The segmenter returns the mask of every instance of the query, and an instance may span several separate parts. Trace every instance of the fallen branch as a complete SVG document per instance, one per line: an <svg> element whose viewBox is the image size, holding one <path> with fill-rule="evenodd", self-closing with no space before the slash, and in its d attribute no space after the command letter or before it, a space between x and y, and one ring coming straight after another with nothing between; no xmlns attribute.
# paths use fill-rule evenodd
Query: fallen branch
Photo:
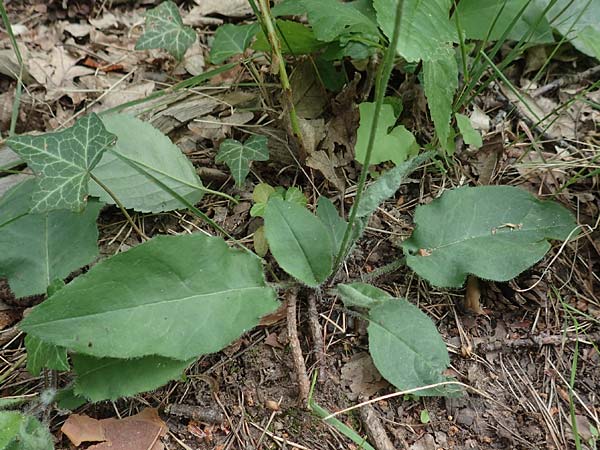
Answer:
<svg viewBox="0 0 600 450"><path fill-rule="evenodd" d="M304 407L308 407L308 401L310 385L300 343L298 336L296 314L297 316L297 292L293 289L288 291L287 299L288 303L287 312L287 322L288 336L290 344L294 366L297 377L299 393L299 400Z"/></svg>
<svg viewBox="0 0 600 450"><path fill-rule="evenodd" d="M540 87L532 92L531 95L534 98L563 87L581 82L581 81L594 76L600 73L600 64L584 71L580 73L567 75L563 77L557 79L545 85Z"/></svg>

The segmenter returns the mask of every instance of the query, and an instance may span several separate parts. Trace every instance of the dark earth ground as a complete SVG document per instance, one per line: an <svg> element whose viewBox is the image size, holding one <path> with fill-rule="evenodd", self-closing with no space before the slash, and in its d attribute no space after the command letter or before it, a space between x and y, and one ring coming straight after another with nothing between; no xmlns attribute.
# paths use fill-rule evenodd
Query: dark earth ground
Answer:
<svg viewBox="0 0 600 450"><path fill-rule="evenodd" d="M451 353L451 374L471 388L464 397L452 399L404 396L375 401L371 420L363 408L338 417L361 435L367 434L368 422L381 422L396 449L574 449L571 409L584 447L592 448L590 426L599 427L600 357L597 348L600 337L600 242L598 231L585 229L585 236L562 247L556 243L542 262L509 283L480 282L481 310L465 299L465 291L437 291L404 268L379 278L375 285L397 296L404 296L433 317ZM300 405L284 313L252 331L218 354L203 357L188 370L186 380L134 398L83 406L76 412L98 418L129 416L148 406L157 408L171 430L164 440L167 449L343 449L360 448ZM207 195L199 207L237 238L246 241L260 223L249 216L251 187L260 180L283 186L300 185L313 205L317 190L340 204L342 196L317 170L300 170L287 151L285 127L280 122L277 80L266 66L257 68L264 77L262 86L231 87L235 83L253 81L245 67L183 97L174 95L145 112L145 117L170 135L193 161L207 184L243 199L236 207ZM380 209L340 276L340 281L355 280L401 255L396 244L411 232L413 208L436 197L445 189L465 184L516 184L542 197L558 191L575 173L597 169L599 113L578 102L564 110L559 121L562 128L534 143L524 112L491 88L475 100L493 124L484 135L485 146L476 153L460 147L443 172L433 165L414 173L395 198ZM61 1L41 2L33 0L7 3L12 24L26 24L22 39L42 64L56 68L52 47L64 47L75 61L66 72L81 69L85 56L124 66L115 72L56 77L52 86L33 83L23 97L18 132L51 130L82 109L105 109L112 105L102 93L135 67L127 81L129 91L142 93L171 85L173 79L189 76L160 51L131 52L144 12L152 2L110 6L110 2L74 1L64 8ZM309 333L308 290L299 292L299 334L310 377L318 369L313 400L333 412L395 391L375 371L367 354L366 325L346 311L339 300L324 289L317 297L317 319L322 328L323 347L317 349ZM17 362L24 356L23 336L15 326L26 308L40 302L43 297L15 300L5 284L0 292L0 374L10 373L0 387L0 396L40 393L54 383L49 377L33 378ZM250 183L241 191L234 188L225 168L213 164L217 145L224 136L241 138L256 127L269 136L273 154L270 162L254 164ZM577 180L555 198L573 210L581 224L596 228L600 203L597 175ZM431 132L418 82L408 74L396 74L390 90L401 94L406 104L402 122L425 143ZM107 256L139 244L139 239L115 208L105 208L100 221L102 254ZM148 235L189 232L199 228L213 231L191 215L175 213L137 218ZM570 50L551 63L541 85L570 73L580 73L592 64ZM336 115L335 102L358 102L360 93L348 88L319 115L331 128L342 115L346 124L356 123L355 110ZM0 74L0 125L3 136L8 128L15 82ZM234 124L202 129L189 117L172 119L169 108L193 101L194 119L201 117ZM59 430L68 413L49 409L38 413L49 424L57 440L57 448L74 448ZM358 170L345 157L337 170L348 186L342 203L347 210L351 204ZM546 94L545 102L564 103L590 84L597 76ZM207 54L207 39L219 21L240 20L210 13L203 23L197 23L203 56ZM68 26L104 17L107 11L125 19L109 30L95 24L87 34ZM508 70L511 79L521 87L530 60L525 57ZM250 112L249 119L236 125L233 114ZM0 33L3 48L10 49L6 34ZM59 377L57 386L69 384L68 376Z"/></svg>

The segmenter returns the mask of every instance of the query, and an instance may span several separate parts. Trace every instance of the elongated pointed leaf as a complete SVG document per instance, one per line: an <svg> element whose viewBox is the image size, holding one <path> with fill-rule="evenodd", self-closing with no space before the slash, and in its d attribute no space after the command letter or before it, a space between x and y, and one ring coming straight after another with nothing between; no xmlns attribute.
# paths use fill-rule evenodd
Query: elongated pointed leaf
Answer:
<svg viewBox="0 0 600 450"><path fill-rule="evenodd" d="M70 273L93 261L98 253L97 241L98 237L96 221L102 205L97 202L90 202L85 211L78 213L64 210L54 211L38 214L27 214L32 205L32 195L36 188L36 180L30 179L16 186L6 193L0 200L0 276L7 277L11 288L16 297L20 297L45 293L47 288L53 280L66 278Z"/></svg>
<svg viewBox="0 0 600 450"><path fill-rule="evenodd" d="M250 44L255 35L259 32L260 28L257 23L240 25L226 24L219 27L216 32L210 53L210 59L213 64L219 64L223 62L228 58L243 53Z"/></svg>
<svg viewBox="0 0 600 450"><path fill-rule="evenodd" d="M435 128L442 147L446 147L447 140L450 135L450 122L454 95L458 87L458 68L455 54L452 48L448 47L446 48L440 48L434 57L423 62L423 72L424 90L428 101L428 105Z"/></svg>
<svg viewBox="0 0 600 450"><path fill-rule="evenodd" d="M340 216L333 203L327 197L320 197L317 206L317 215L323 223L328 231L333 245L334 255L339 252L348 223L342 218Z"/></svg>
<svg viewBox="0 0 600 450"><path fill-rule="evenodd" d="M186 367L191 364L194 360L182 361L156 356L150 356L134 359L96 358L88 355L74 354L72 358L74 371L77 376L74 388L74 394L85 397L94 403L103 400L113 400L134 395L138 393L155 389L171 381L181 377Z"/></svg>
<svg viewBox="0 0 600 450"><path fill-rule="evenodd" d="M197 36L192 27L184 26L177 6L174 2L167 0L146 13L144 34L137 40L135 48L137 50L161 48L166 50L178 60L182 59L186 51L195 41Z"/></svg>
<svg viewBox="0 0 600 450"><path fill-rule="evenodd" d="M101 117L106 129L118 136L117 145L105 154L92 173L112 191L125 207L143 212L160 212L184 208L185 205L154 181L151 176L143 174L146 171L193 204L199 202L203 195L203 186L193 166L177 146L172 143L170 139L148 123L126 114L117 114ZM90 180L90 194L98 197L105 202L114 203L112 197L94 181ZM139 165L140 171L118 157L116 152Z"/></svg>
<svg viewBox="0 0 600 450"><path fill-rule="evenodd" d="M26 135L10 138L7 142L10 147L24 159L39 178L37 190L33 193L33 203L32 212L43 212L59 209L69 209L75 211L82 211L85 206L88 187L89 174L100 160L104 151L115 142L116 136L107 131L98 116L93 113L79 120L71 127L62 131L35 136L31 135Z"/></svg>
<svg viewBox="0 0 600 450"><path fill-rule="evenodd" d="M434 57L439 47L443 46L447 43L456 41L456 29L449 19L449 11L452 5L452 0L374 0L373 4L377 14L377 20L381 28L387 37L391 39L393 32L398 1L403 2L399 37L397 51L408 61L428 60Z"/></svg>
<svg viewBox="0 0 600 450"><path fill-rule="evenodd" d="M352 283L350 284L339 284L336 288L342 298L345 305L350 307L369 308L378 306L386 302L392 298L387 292L368 284L364 283Z"/></svg>
<svg viewBox="0 0 600 450"><path fill-rule="evenodd" d="M570 212L557 203L540 201L524 190L508 186L483 186L479 187L466 187L446 192L439 198L427 205L418 207L414 219L417 226L410 239L403 243L408 265L416 272L434 285L442 287L461 287L468 274L473 274L481 278L498 281L508 281L540 260L550 248L549 239L565 240L577 226Z"/></svg>
<svg viewBox="0 0 600 450"><path fill-rule="evenodd" d="M225 162L229 168L238 186L243 184L250 170L250 163L253 161L267 161L269 158L269 150L267 144L267 136L252 136L243 144L237 140L231 139L227 139L222 142L215 159L216 162Z"/></svg>
<svg viewBox="0 0 600 450"><path fill-rule="evenodd" d="M240 251L230 249L222 239L196 234L170 237L161 236L98 264L34 309L20 324L23 330L45 341L68 348L76 352L99 357L130 358L154 355L183 360L219 350L246 331L258 324L260 317L277 308L274 290L265 284L260 259Z"/></svg>
<svg viewBox="0 0 600 450"><path fill-rule="evenodd" d="M394 195L401 185L411 173L433 156L434 152L429 152L416 156L386 172L366 189L357 211L357 217L368 217L377 210L380 204Z"/></svg>
<svg viewBox="0 0 600 450"><path fill-rule="evenodd" d="M278 198L271 198L268 203L264 214L265 226L265 232L271 252L283 270L308 285L315 287L321 284L331 273L333 261L333 248L329 232L320 220L305 208L295 203L285 201Z"/></svg>

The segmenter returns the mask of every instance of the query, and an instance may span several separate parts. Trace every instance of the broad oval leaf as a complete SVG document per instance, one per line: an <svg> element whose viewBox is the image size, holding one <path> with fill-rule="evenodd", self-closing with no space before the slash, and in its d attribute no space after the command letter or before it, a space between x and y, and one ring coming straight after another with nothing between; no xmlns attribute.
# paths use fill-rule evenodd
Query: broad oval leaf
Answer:
<svg viewBox="0 0 600 450"><path fill-rule="evenodd" d="M393 298L386 302L369 310L369 324L368 328L369 342L369 349L375 365L381 374L385 378L399 390L406 390L442 382L449 380L442 373L449 366L450 362L446 347L432 320L417 307L405 300ZM417 391L414 395L448 395L455 390L442 387Z"/></svg>
<svg viewBox="0 0 600 450"><path fill-rule="evenodd" d="M184 361L156 356L149 356L133 359L99 358L87 355L72 354L73 369L76 375L74 390L75 395L82 396L93 402L105 400L114 400L119 398L132 396L138 393L155 389L173 380L180 378L187 366L191 364L193 360Z"/></svg>
<svg viewBox="0 0 600 450"><path fill-rule="evenodd" d="M96 220L102 206L99 202L90 202L84 212L78 213L65 210L52 211L39 214L27 214L32 205L32 195L36 188L36 181L32 179L15 186L0 199L0 264L0 276L6 276L15 296L20 297L45 293L48 286L55 280L67 277L70 273L94 260L98 253L97 243L98 235Z"/></svg>
<svg viewBox="0 0 600 450"><path fill-rule="evenodd" d="M333 247L329 232L321 221L304 207L292 202L288 202L278 198L271 198L268 203L264 214L265 226L265 233L271 252L283 270L309 286L315 287L320 285L331 273L333 261Z"/></svg>
<svg viewBox="0 0 600 450"><path fill-rule="evenodd" d="M193 28L184 25L177 6L174 2L169 0L163 2L155 8L148 10L145 19L145 29L144 34L136 41L135 50L161 48L166 50L178 60L182 59L186 51L195 41L197 36Z"/></svg>
<svg viewBox="0 0 600 450"><path fill-rule="evenodd" d="M239 25L229 24L222 25L218 28L215 34L213 43L210 52L210 59L213 64L220 64L230 57L243 53L250 44L251 41L261 28L257 23Z"/></svg>
<svg viewBox="0 0 600 450"><path fill-rule="evenodd" d="M269 158L269 150L267 144L267 136L252 136L244 144L234 139L226 139L221 143L215 159L216 162L225 162L229 168L238 186L243 184L250 170L250 163L253 161L267 161Z"/></svg>
<svg viewBox="0 0 600 450"><path fill-rule="evenodd" d="M32 212L43 212L59 209L68 209L81 212L85 207L90 173L100 160L104 151L115 142L116 136L108 132L97 115L93 113L79 120L71 127L62 131L40 135L25 135L10 138L7 142L10 147L25 160L39 178L38 187L33 195L33 203Z"/></svg>
<svg viewBox="0 0 600 450"><path fill-rule="evenodd" d="M115 147L105 154L92 173L112 191L125 207L143 212L161 212L187 207L151 177L154 177L166 186L193 204L199 202L203 195L203 186L192 164L180 150L170 139L148 123L126 114L117 114L102 117L102 121L107 129L118 137ZM114 203L114 199L94 181L90 180L90 193L108 203ZM130 160L131 164L117 156L114 152Z"/></svg>
<svg viewBox="0 0 600 450"><path fill-rule="evenodd" d="M198 234L177 236L159 236L129 251L115 256L95 266L86 274L79 277L36 308L21 323L21 329L43 340L81 353L99 357L130 358L154 355L183 360L219 350L248 330L258 324L260 317L278 308L274 290L266 285L259 259L247 253L229 248L223 239Z"/></svg>
<svg viewBox="0 0 600 450"><path fill-rule="evenodd" d="M508 281L540 260L550 248L549 239L566 240L577 226L570 212L557 203L540 201L524 190L508 186L483 186L479 187L466 187L445 192L441 197L427 205L418 207L414 219L416 227L411 237L403 245L408 265L416 272L435 286L446 287L461 287L469 273L482 278L497 281Z"/></svg>

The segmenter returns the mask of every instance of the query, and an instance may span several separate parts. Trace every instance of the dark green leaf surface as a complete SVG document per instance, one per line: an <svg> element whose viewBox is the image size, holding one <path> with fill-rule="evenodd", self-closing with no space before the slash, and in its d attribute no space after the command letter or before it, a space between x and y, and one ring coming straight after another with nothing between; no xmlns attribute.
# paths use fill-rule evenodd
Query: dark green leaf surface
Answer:
<svg viewBox="0 0 600 450"><path fill-rule="evenodd" d="M316 39L313 30L305 25L297 22L284 20L276 20L276 31L281 43L281 49L283 54L300 55L313 53L319 50L326 44ZM261 30L258 34L256 40L253 45L253 48L258 51L269 52L271 48L266 35Z"/></svg>
<svg viewBox="0 0 600 450"><path fill-rule="evenodd" d="M267 161L269 158L269 150L267 144L267 136L251 136L244 144L236 140L232 139L226 139L221 143L215 159L216 162L223 162L227 164L238 186L243 184L250 170L250 163L253 161Z"/></svg>
<svg viewBox="0 0 600 450"><path fill-rule="evenodd" d="M105 400L115 400L119 398L132 396L138 393L155 389L172 380L180 379L187 366L191 364L194 360L182 361L156 356L150 356L134 359L96 358L88 355L74 354L72 358L74 371L77 376L74 389L75 394L86 398L93 402Z"/></svg>
<svg viewBox="0 0 600 450"><path fill-rule="evenodd" d="M277 198L271 198L268 203L264 214L265 226L265 233L271 252L283 270L309 286L315 287L320 285L331 273L333 261L333 247L328 230L320 220L303 206Z"/></svg>
<svg viewBox="0 0 600 450"><path fill-rule="evenodd" d="M258 324L260 317L276 309L275 292L265 283L260 260L254 256L229 248L221 238L209 237L203 234L175 236L160 236L96 265L86 274L79 277L31 312L20 325L23 330L45 341L85 354L102 357L131 358L152 355L183 360L219 350L248 330Z"/></svg>
<svg viewBox="0 0 600 450"><path fill-rule="evenodd" d="M226 24L219 27L216 31L210 53L210 59L213 64L219 64L223 62L228 58L243 53L250 44L251 41L260 29L259 24L253 23L241 25Z"/></svg>
<svg viewBox="0 0 600 450"><path fill-rule="evenodd" d="M441 197L427 205L418 207L414 219L416 227L410 239L403 243L408 265L418 274L436 286L445 287L461 287L469 273L482 278L497 281L508 281L540 260L550 248L549 239L565 240L577 226L571 213L558 203L540 201L524 190L508 186L483 186L479 187L466 187L445 192Z"/></svg>
<svg viewBox="0 0 600 450"><path fill-rule="evenodd" d="M48 286L55 280L67 277L70 273L94 260L98 253L97 243L98 235L96 220L102 205L96 202L90 202L87 208L81 213L66 211L52 211L40 214L26 214L32 205L32 195L36 188L36 180L30 179L16 186L6 193L0 200L0 275L8 278L9 284L15 296L20 297L45 293Z"/></svg>
<svg viewBox="0 0 600 450"><path fill-rule="evenodd" d="M340 216L333 203L327 197L320 197L317 206L317 215L328 231L333 245L334 255L339 252L348 223L343 219Z"/></svg>
<svg viewBox="0 0 600 450"><path fill-rule="evenodd" d="M197 37L195 32L192 27L184 26L177 6L174 2L167 0L156 7L147 11L145 18L145 29L144 34L137 40L135 48L139 50L161 48L167 51L178 60L182 59L186 51L195 41Z"/></svg>
<svg viewBox="0 0 600 450"><path fill-rule="evenodd" d="M105 153L100 162L93 171L94 176L107 186L125 207L143 212L162 212L187 207L154 180L152 176L193 204L199 202L203 195L203 186L192 164L176 145L165 135L148 123L126 114L116 114L101 117L106 129L118 137L116 145L109 151ZM89 187L91 194L108 203L114 203L112 197L91 179ZM114 153L122 155L139 166L140 171ZM150 172L147 176L143 171Z"/></svg>
<svg viewBox="0 0 600 450"><path fill-rule="evenodd" d="M411 63L420 60L429 60L436 56L439 48L450 42L456 41L456 29L454 25L449 19L449 12L454 0L373 0L374 7L377 12L377 21L387 37L391 39L395 21L395 17L398 1L403 1L399 40L397 49L399 54Z"/></svg>
<svg viewBox="0 0 600 450"><path fill-rule="evenodd" d="M60 132L48 133L39 136L25 135L10 138L7 142L10 147L24 159L39 178L38 186L33 195L33 201L32 212L44 212L60 209L69 209L75 211L82 211L85 207L88 188L89 174L100 160L104 151L115 142L116 136L107 131L98 116L93 113L79 120L71 127Z"/></svg>
<svg viewBox="0 0 600 450"><path fill-rule="evenodd" d="M70 368L67 357L67 352L65 348L46 343L33 336L26 336L25 340L25 344L27 351L27 369L33 376L38 376L43 368L46 368L61 371L68 371Z"/></svg>

